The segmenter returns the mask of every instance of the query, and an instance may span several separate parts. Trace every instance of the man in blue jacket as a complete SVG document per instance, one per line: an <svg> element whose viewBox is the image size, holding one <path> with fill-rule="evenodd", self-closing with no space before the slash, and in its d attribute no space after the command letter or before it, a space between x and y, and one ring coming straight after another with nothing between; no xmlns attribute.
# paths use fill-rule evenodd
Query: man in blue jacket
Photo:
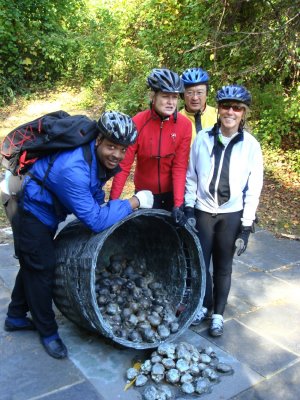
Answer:
<svg viewBox="0 0 300 400"><path fill-rule="evenodd" d="M30 173L26 176L19 205L20 223L18 235L17 251L20 263L20 269L17 275L8 310L4 328L8 331L33 330L37 329L46 352L52 357L60 359L67 357L67 350L58 333L58 328L52 306L52 294L55 263L55 255L53 239L59 223L64 220L68 214L73 214L90 229L97 233L111 226L131 213L138 208L151 208L153 204L153 194L149 191L140 191L128 200L113 200L103 205L105 194L103 187L107 180L119 171L119 163L123 160L127 147L135 142L138 134L134 123L128 115L111 111L103 113L98 122L99 133L98 137L87 145L60 152L49 171L48 167L52 156L46 156L36 161L30 169ZM29 310L33 320L26 316Z"/></svg>

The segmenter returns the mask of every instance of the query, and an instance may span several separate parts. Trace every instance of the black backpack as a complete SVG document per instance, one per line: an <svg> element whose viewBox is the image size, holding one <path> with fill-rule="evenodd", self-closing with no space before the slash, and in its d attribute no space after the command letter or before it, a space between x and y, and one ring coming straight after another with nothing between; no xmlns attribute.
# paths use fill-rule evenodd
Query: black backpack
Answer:
<svg viewBox="0 0 300 400"><path fill-rule="evenodd" d="M30 175L40 185L42 191L47 177L54 162L61 151L82 146L85 159L90 165L92 161L92 156L89 143L96 138L99 132L97 127L97 123L82 115L71 116L67 113L63 111L56 111L45 115L30 122L24 124L11 131L4 139L1 146L2 165L14 175L9 178L9 190L11 194L4 207L7 216L12 226L15 246L16 258L18 254L19 230L19 215L18 200L23 192L22 185L24 178L26 174ZM34 162L40 158L52 154L45 176L41 182L33 176L28 169ZM58 217L62 212L62 207L56 196L52 193L55 211Z"/></svg>
<svg viewBox="0 0 300 400"><path fill-rule="evenodd" d="M99 133L96 122L83 115L78 115L72 116L63 111L57 111L46 114L39 118L21 125L9 133L4 139L1 146L2 165L14 175L21 175L25 174L30 166L39 158L52 154L57 154L61 151L72 148L78 147L88 143L95 139Z"/></svg>

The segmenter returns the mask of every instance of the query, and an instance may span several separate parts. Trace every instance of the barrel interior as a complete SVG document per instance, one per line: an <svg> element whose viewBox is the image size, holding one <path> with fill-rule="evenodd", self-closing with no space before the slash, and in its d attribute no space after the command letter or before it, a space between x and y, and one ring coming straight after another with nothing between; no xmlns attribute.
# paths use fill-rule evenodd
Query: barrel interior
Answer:
<svg viewBox="0 0 300 400"><path fill-rule="evenodd" d="M155 277L155 280L162 282L165 288L172 296L174 304L180 303L185 286L187 269L186 264L186 260L184 256L180 237L172 226L166 221L156 217L139 216L139 218L131 219L117 228L106 240L99 253L97 263L97 268L101 268L108 265L111 255L120 254L128 259L139 260L145 260L147 269L151 271Z"/></svg>
<svg viewBox="0 0 300 400"><path fill-rule="evenodd" d="M203 300L205 285L205 271L201 248L198 240L190 230L174 226L170 213L160 210L148 210L136 212L107 230L98 234L92 234L78 222L73 222L64 228L56 240L58 259L58 266L56 272L55 303L65 316L80 326L97 331L116 342L127 347L142 349L157 347L162 341L148 342L143 341L137 343L115 335L113 330L101 312L97 300L96 286L98 277L109 265L112 256L121 256L129 260L137 261L142 260L157 282L161 282L176 313L179 327L178 331L170 335L165 341L172 341L184 331L190 324L194 316L199 302Z"/></svg>

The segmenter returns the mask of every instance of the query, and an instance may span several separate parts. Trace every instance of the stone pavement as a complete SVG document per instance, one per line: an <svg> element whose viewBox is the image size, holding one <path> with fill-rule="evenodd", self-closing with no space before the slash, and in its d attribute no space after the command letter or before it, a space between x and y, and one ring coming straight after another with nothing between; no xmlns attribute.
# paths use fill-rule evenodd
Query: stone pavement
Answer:
<svg viewBox="0 0 300 400"><path fill-rule="evenodd" d="M247 252L235 260L232 281L232 286L225 317L224 335L219 338L210 338L207 333L208 324L204 322L200 327L189 329L180 337L178 341L187 341L201 348L210 345L214 349L221 361L228 362L234 369L234 375L222 377L221 382L215 385L211 393L200 397L205 400L227 400L231 399L244 400L300 400L300 241L284 239L277 239L268 232L261 230L251 236ZM48 356L43 349L36 332L19 332L9 333L2 330L10 295L19 263L13 256L13 248L9 230L1 232L0 251L0 400L118 400L141 400L141 391L134 388L124 391L126 370L131 366L134 356L146 359L149 352L119 347L109 342L104 338L76 326L57 312L60 334L69 349L69 358L65 360L56 360ZM185 400L199 398L193 395L180 395L176 399Z"/></svg>

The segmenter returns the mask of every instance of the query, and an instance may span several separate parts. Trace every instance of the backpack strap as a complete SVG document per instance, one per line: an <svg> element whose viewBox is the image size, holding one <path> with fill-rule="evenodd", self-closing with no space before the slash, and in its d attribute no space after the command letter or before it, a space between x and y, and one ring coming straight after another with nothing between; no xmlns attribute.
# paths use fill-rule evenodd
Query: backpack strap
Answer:
<svg viewBox="0 0 300 400"><path fill-rule="evenodd" d="M55 161L61 152L62 151L58 151L51 157L46 171L44 176L42 180L37 179L34 175L29 172L27 172L27 176L28 175L33 179L40 185L42 189L41 188L42 192L45 186L45 183L53 166ZM82 147L84 158L91 167L92 161L92 155L90 145L90 143L85 143Z"/></svg>
<svg viewBox="0 0 300 400"><path fill-rule="evenodd" d="M82 148L85 161L87 161L88 164L91 168L92 160L92 154L91 150L90 143L87 143L83 145Z"/></svg>
<svg viewBox="0 0 300 400"><path fill-rule="evenodd" d="M54 163L61 151L57 151L51 158L48 164L48 166L44 176L42 180L40 180L34 176L31 172L27 172L26 174L30 176L36 183L41 186L41 191L43 191L45 187L45 183L53 166ZM82 147L84 158L87 162L90 167L92 163L92 154L90 146L90 143L85 143ZM60 202L57 197L54 193L50 191L53 199L53 203L55 211L55 213L59 218L62 213L63 208Z"/></svg>
<svg viewBox="0 0 300 400"><path fill-rule="evenodd" d="M42 181L37 180L39 179L34 178L39 184L41 186L42 190L42 192L45 186L46 179L48 178L50 171L53 166L54 163L58 156L61 152L62 151L58 151L51 157L46 171ZM32 177L32 173L30 176Z"/></svg>

